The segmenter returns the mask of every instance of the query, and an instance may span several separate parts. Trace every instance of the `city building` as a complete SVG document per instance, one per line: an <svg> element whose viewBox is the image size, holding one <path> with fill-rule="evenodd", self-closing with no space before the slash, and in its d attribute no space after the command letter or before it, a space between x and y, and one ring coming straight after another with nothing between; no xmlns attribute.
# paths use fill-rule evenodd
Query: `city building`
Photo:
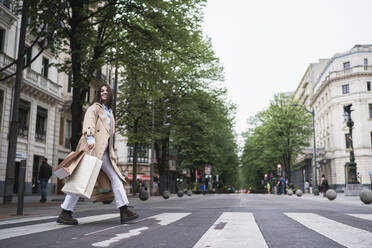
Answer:
<svg viewBox="0 0 372 248"><path fill-rule="evenodd" d="M361 183L366 186L371 184L372 162L372 93L371 89L372 73L372 68L369 64L372 60L372 45L356 45L347 52L335 54L331 59L323 59L316 63L309 65L295 93L295 98L309 110L314 110L315 116L315 128L317 152L317 166L318 180L324 174L333 188L340 191L344 190L347 178L345 165L349 160L350 149L347 140L349 132L345 119L344 106L352 104L352 112L351 116L354 122L353 132L352 136L356 163ZM300 171L295 172L297 185L302 174L303 180L312 178L311 161L313 148L309 148L304 156L300 157L297 161L303 165Z"/></svg>

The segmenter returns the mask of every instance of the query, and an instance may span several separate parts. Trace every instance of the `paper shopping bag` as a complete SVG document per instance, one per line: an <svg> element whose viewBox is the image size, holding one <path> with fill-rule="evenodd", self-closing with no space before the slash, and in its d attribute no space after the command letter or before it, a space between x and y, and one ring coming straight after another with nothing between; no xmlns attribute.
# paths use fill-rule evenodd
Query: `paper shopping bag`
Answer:
<svg viewBox="0 0 372 248"><path fill-rule="evenodd" d="M95 157L87 154L84 155L84 156L62 189L63 193L69 193L77 195L88 198L90 198L99 173L102 165L102 161Z"/></svg>
<svg viewBox="0 0 372 248"><path fill-rule="evenodd" d="M54 171L54 173L59 179L63 179L71 175L74 170L77 166L83 157L85 153L84 151L73 151L58 165Z"/></svg>

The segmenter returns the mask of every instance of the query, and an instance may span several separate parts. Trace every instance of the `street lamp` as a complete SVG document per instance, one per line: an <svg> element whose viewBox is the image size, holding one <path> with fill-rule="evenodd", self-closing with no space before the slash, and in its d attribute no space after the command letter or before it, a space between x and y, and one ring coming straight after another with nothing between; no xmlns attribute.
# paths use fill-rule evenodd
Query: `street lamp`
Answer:
<svg viewBox="0 0 372 248"><path fill-rule="evenodd" d="M278 176L281 176L281 164L278 164L277 167L277 172Z"/></svg>
<svg viewBox="0 0 372 248"><path fill-rule="evenodd" d="M347 138L347 143L350 153L350 162L346 163L348 170L348 183L355 184L359 183L358 182L356 174L357 165L355 161L355 157L354 153L352 135L352 130L354 123L351 118L351 112L354 110L351 110L352 103L348 105L344 106L344 115L345 119L347 122L347 126L349 129L349 134Z"/></svg>
<svg viewBox="0 0 372 248"><path fill-rule="evenodd" d="M305 110L307 112L311 114L312 116L313 142L313 182L313 194L315 195L319 195L318 187L317 172L317 164L316 147L316 143L315 124L315 114L314 107L311 111L306 108L305 106L301 105ZM290 105L296 107L300 105L296 104L292 104Z"/></svg>

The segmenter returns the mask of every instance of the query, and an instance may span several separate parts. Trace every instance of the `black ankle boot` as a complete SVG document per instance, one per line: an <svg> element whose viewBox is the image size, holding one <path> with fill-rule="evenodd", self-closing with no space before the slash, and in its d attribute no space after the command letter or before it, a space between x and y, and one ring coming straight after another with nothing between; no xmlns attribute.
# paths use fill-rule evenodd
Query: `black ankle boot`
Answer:
<svg viewBox="0 0 372 248"><path fill-rule="evenodd" d="M62 210L56 222L61 224L68 225L78 225L78 220L73 218L72 215L72 211L67 211L69 210L62 209Z"/></svg>
<svg viewBox="0 0 372 248"><path fill-rule="evenodd" d="M124 223L135 219L139 217L139 215L138 214L133 212L128 209L128 206L123 206L121 207L120 208L120 216L121 224L125 224Z"/></svg>

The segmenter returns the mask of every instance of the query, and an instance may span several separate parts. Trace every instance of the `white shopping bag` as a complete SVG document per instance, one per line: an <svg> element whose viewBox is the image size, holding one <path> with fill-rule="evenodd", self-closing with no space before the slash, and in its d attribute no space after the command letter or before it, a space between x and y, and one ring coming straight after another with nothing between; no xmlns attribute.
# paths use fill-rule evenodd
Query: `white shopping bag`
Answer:
<svg viewBox="0 0 372 248"><path fill-rule="evenodd" d="M102 161L95 157L87 154L86 153L81 160L77 167L67 181L62 189L63 193L69 193L77 195L88 198L90 198L99 173L102 165Z"/></svg>

